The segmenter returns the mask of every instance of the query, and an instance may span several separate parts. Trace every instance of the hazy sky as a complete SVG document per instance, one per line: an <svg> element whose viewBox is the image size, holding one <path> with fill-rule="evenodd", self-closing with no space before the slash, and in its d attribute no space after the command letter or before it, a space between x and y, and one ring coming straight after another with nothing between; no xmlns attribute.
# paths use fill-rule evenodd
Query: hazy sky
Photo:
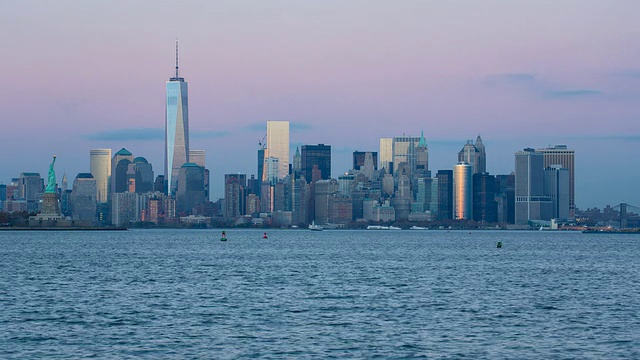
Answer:
<svg viewBox="0 0 640 360"><path fill-rule="evenodd" d="M487 149L487 170L493 174L506 174L514 170L514 151L563 143L576 150L576 205L581 208L626 202L640 207L640 157L636 156L640 139L640 1L514 1L326 1L291 1L84 1L5 1L0 12L2 83L0 90L0 182L6 183L26 170L46 174L51 155L58 154L56 166L59 180L65 170L71 183L77 172L89 172L89 149L107 147L115 152L123 147L153 163L156 175L163 173L164 85L174 71L176 37L180 39L180 73L189 82L191 149L206 149L215 199L222 196L224 173L256 174L258 142L266 133L266 120L291 120L291 144L332 144L333 177L349 169L353 150L378 151L379 137L425 134L429 146L431 171L452 168L465 141L481 134Z"/></svg>

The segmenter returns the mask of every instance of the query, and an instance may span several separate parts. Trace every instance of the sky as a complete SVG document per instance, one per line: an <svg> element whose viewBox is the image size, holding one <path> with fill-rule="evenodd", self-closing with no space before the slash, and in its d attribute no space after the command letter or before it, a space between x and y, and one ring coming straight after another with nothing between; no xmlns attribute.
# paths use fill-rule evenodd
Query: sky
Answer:
<svg viewBox="0 0 640 360"><path fill-rule="evenodd" d="M378 151L380 137L425 134L430 151L430 170L452 169L465 142L481 134L487 151L487 170L493 174L508 174L514 170L514 153L526 147L539 148L561 143L576 151L576 206L586 208L624 202L640 207L640 157L634 156L640 144L640 8L638 0L434 1L235 1L4 1L0 15L0 28L4 34L0 54L4 84L0 88L0 182L7 183L22 172L46 173L53 154L57 155L56 169L59 181L65 171L70 183L78 172L89 172L89 150L95 148L111 148L114 153L123 147L151 162L156 175L163 174L165 83L175 72L175 40L180 40L180 74L189 84L190 148L206 150L214 200L223 196L223 176L228 173L256 174L258 143L266 133L266 120L290 120L292 153L299 144L331 144L333 177L350 169L352 151Z"/></svg>

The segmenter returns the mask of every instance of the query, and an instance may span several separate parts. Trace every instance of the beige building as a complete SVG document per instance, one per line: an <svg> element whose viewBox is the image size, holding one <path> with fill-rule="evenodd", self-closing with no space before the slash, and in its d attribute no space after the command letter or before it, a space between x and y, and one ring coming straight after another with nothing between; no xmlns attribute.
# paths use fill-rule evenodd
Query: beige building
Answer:
<svg viewBox="0 0 640 360"><path fill-rule="evenodd" d="M108 202L109 198L110 181L112 168L111 165L111 149L92 149L90 152L90 172L95 180L96 184L96 199L97 203L104 203Z"/></svg>

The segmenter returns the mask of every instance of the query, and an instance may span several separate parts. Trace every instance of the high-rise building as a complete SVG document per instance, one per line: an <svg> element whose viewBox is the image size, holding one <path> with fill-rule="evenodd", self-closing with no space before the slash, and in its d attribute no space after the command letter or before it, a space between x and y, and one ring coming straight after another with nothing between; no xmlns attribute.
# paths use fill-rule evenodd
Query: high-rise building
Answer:
<svg viewBox="0 0 640 360"><path fill-rule="evenodd" d="M26 210L29 212L38 212L38 201L44 191L44 181L39 173L23 172L18 180L18 197L26 202Z"/></svg>
<svg viewBox="0 0 640 360"><path fill-rule="evenodd" d="M413 177L425 177L430 178L430 174L428 166L428 148L426 140L424 136L424 132L421 130L421 136L416 148L416 160L415 169L411 171L413 171Z"/></svg>
<svg viewBox="0 0 640 360"><path fill-rule="evenodd" d="M279 121L269 120L267 123L267 146L265 150L265 159L274 158L278 159L278 165L277 178L282 179L288 175L289 169L289 121Z"/></svg>
<svg viewBox="0 0 640 360"><path fill-rule="evenodd" d="M208 201L209 198L210 180L210 173L206 166L206 155L205 150L189 150L189 161L205 168L205 197Z"/></svg>
<svg viewBox="0 0 640 360"><path fill-rule="evenodd" d="M380 138L379 160L380 162L379 169L385 169L387 173L392 174L393 172L393 138Z"/></svg>
<svg viewBox="0 0 640 360"><path fill-rule="evenodd" d="M206 163L205 165L206 159L206 154L205 150L189 150L189 161L198 165L206 168Z"/></svg>
<svg viewBox="0 0 640 360"><path fill-rule="evenodd" d="M235 219L245 214L245 202L246 174L225 174L225 201L224 216L228 219Z"/></svg>
<svg viewBox="0 0 640 360"><path fill-rule="evenodd" d="M397 176L397 171L403 162L407 164L410 170L410 176L415 173L417 166L417 151L418 145L421 141L421 137L409 136L399 136L397 137L393 137L392 147L393 151L392 163L393 161L393 174Z"/></svg>
<svg viewBox="0 0 640 360"><path fill-rule="evenodd" d="M530 220L550 220L553 215L553 208L551 198L544 196L544 154L529 148L523 150L515 153L515 224L520 225L528 225Z"/></svg>
<svg viewBox="0 0 640 360"><path fill-rule="evenodd" d="M178 183L178 188L176 194L176 204L178 213L190 215L193 211L193 209L205 204L205 195L204 182L205 170L203 167L193 163L187 163L182 165L179 175Z"/></svg>
<svg viewBox="0 0 640 360"><path fill-rule="evenodd" d="M334 196L338 193L339 187L337 180L333 179L327 180L320 180L315 183L315 193L314 195L315 199L314 203L315 209L314 214L315 218L314 219L315 223L323 225L329 223L330 198Z"/></svg>
<svg viewBox="0 0 640 360"><path fill-rule="evenodd" d="M548 168L554 165L559 165L563 168L568 169L569 173L569 218L575 218L575 151L567 148L567 145L553 145L555 146L536 150L544 155L544 168Z"/></svg>
<svg viewBox="0 0 640 360"><path fill-rule="evenodd" d="M124 148L115 153L112 158L111 163L110 190L110 194L126 192L128 189L127 177L126 173L128 169L128 165L133 161L133 154Z"/></svg>
<svg viewBox="0 0 640 360"><path fill-rule="evenodd" d="M463 147L458 154L458 162L464 162L470 165L472 170L472 175L478 167L478 161L479 153L477 148L473 144L472 140L467 140L467 143Z"/></svg>
<svg viewBox="0 0 640 360"><path fill-rule="evenodd" d="M544 169L544 195L550 197L553 203L553 218L561 220L566 220L569 218L570 210L570 177L569 170L560 166L562 165L553 165Z"/></svg>
<svg viewBox="0 0 640 360"><path fill-rule="evenodd" d="M370 152L354 151L353 154L353 170L359 170L364 171L364 169L367 157L370 156L372 160L373 169L374 171L378 169L378 152Z"/></svg>
<svg viewBox="0 0 640 360"><path fill-rule="evenodd" d="M319 144L317 145L303 145L301 148L301 170L305 177L305 179L309 184L313 179L312 172L315 165L320 172L321 179L326 180L331 178L331 145Z"/></svg>
<svg viewBox="0 0 640 360"><path fill-rule="evenodd" d="M296 149L295 153L293 157L292 166L292 175L295 177L299 176L302 170L302 158L300 152L299 147L296 147Z"/></svg>
<svg viewBox="0 0 640 360"><path fill-rule="evenodd" d="M110 180L112 168L111 167L111 149L90 149L90 171L96 182L96 199L98 203L104 203L109 201Z"/></svg>
<svg viewBox="0 0 640 360"><path fill-rule="evenodd" d="M478 151L478 158L477 163L478 167L474 173L484 173L487 171L486 168L486 150L481 138L478 134L475 144L475 146Z"/></svg>
<svg viewBox="0 0 640 360"><path fill-rule="evenodd" d="M460 220L472 219L473 216L472 211L473 211L472 204L473 199L472 192L472 166L465 162L459 162L454 168L454 205L455 219Z"/></svg>
<svg viewBox="0 0 640 360"><path fill-rule="evenodd" d="M438 184L438 193L437 220L448 220L453 219L453 170L438 170L436 177Z"/></svg>
<svg viewBox="0 0 640 360"><path fill-rule="evenodd" d="M257 172L257 178L259 181L259 185L256 192L254 193L260 196L261 194L261 184L265 179L264 171L265 159L264 154L265 156L265 149L261 147L258 151Z"/></svg>
<svg viewBox="0 0 640 360"><path fill-rule="evenodd" d="M97 184L95 179L91 173L79 173L76 177L73 183L73 188L70 200L71 204L70 204L73 220L81 220L94 221L96 216L97 198Z"/></svg>
<svg viewBox="0 0 640 360"><path fill-rule="evenodd" d="M188 104L188 84L183 78L179 76L178 57L178 44L176 41L176 58L175 77L170 78L166 83L166 110L165 133L165 181L168 187L167 193L171 195L175 195L178 186L177 181L182 165L189 162L189 127Z"/></svg>
<svg viewBox="0 0 640 360"><path fill-rule="evenodd" d="M153 192L154 188L154 175L152 167L144 157L136 157L132 163L128 164L127 171L127 176L128 192L134 192L138 193Z"/></svg>
<svg viewBox="0 0 640 360"><path fill-rule="evenodd" d="M484 173L476 173L472 175L473 193L473 217L474 221L488 223L494 223L498 221L498 210L496 200L496 183L495 176Z"/></svg>
<svg viewBox="0 0 640 360"><path fill-rule="evenodd" d="M515 223L515 174L508 175L496 175L496 194L498 210L498 222L513 224Z"/></svg>

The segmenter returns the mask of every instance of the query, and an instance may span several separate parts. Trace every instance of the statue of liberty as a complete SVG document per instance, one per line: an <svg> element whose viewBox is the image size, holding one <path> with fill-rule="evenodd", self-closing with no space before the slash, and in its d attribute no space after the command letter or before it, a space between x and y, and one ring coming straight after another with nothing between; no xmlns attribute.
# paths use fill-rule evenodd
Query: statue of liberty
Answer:
<svg viewBox="0 0 640 360"><path fill-rule="evenodd" d="M53 155L53 160L49 167L48 176L48 181L47 186L45 190L45 193L55 193L56 191L56 177L55 173L54 166L56 159L56 155Z"/></svg>

